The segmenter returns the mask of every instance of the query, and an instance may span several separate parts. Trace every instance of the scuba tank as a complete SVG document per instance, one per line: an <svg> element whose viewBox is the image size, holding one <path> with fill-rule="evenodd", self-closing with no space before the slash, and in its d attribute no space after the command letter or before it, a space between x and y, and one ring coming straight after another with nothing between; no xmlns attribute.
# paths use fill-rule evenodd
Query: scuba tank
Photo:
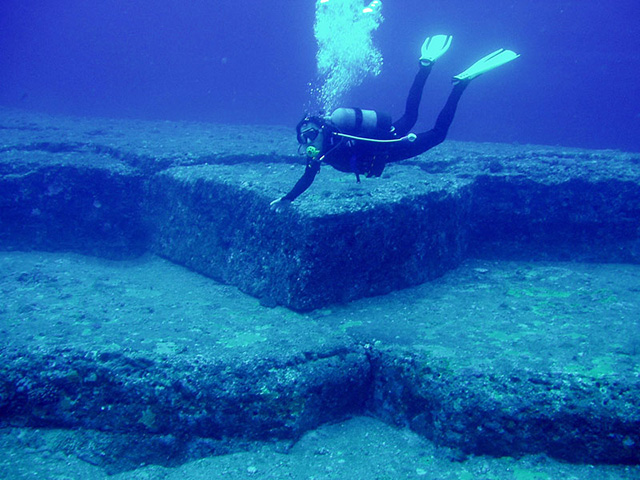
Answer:
<svg viewBox="0 0 640 480"><path fill-rule="evenodd" d="M346 108L342 107L337 109L326 118L330 122L341 132L356 135L367 137L376 137L388 135L391 131L392 121L390 115L372 110L365 110L357 108Z"/></svg>

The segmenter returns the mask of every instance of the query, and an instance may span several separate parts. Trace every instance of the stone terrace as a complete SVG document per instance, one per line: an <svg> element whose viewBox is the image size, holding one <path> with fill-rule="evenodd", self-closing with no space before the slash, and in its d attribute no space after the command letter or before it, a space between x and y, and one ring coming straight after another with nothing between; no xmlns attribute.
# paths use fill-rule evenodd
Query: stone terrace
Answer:
<svg viewBox="0 0 640 480"><path fill-rule="evenodd" d="M0 426L75 428L87 432L83 441L64 448L116 472L146 462L172 464L207 454L230 452L257 440L294 440L313 427L360 413L409 427L438 443L465 453L511 455L542 452L573 462L640 463L639 354L640 265L640 155L611 151L449 142L420 157L388 167L382 178L355 183L355 177L324 168L312 188L286 211L272 212L268 202L288 191L303 172L291 130L286 128L60 118L4 110L0 112L0 230L1 261Z"/></svg>

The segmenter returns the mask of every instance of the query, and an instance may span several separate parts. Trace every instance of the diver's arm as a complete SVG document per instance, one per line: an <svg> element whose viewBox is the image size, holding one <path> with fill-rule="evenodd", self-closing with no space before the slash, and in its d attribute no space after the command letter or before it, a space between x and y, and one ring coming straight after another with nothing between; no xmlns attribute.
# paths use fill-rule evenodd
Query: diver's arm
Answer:
<svg viewBox="0 0 640 480"><path fill-rule="evenodd" d="M272 205L277 203L286 202L292 202L305 191L306 191L313 182L320 168L320 162L316 160L310 160L307 164L304 174L298 181L289 193L273 202Z"/></svg>
<svg viewBox="0 0 640 480"><path fill-rule="evenodd" d="M320 161L312 160L308 162L303 175L298 181L289 193L283 197L284 200L293 201L305 191L306 191L313 182L320 168Z"/></svg>

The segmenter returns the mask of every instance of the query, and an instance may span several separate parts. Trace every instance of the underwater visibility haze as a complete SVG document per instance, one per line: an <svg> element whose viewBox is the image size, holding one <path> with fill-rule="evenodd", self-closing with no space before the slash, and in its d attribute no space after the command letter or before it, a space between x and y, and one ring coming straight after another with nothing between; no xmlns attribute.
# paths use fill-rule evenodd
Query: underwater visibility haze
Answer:
<svg viewBox="0 0 640 480"><path fill-rule="evenodd" d="M434 480L640 480L640 13L639 0L488 0L1 0L0 5L0 479L48 478L195 480L206 478L328 480L424 478Z"/></svg>
<svg viewBox="0 0 640 480"><path fill-rule="evenodd" d="M449 34L455 37L450 52L440 62L427 87L419 121L424 128L431 126L444 98L450 77L482 56L498 48L509 48L523 55L517 63L482 80L465 96L449 137L456 140L528 143L640 151L640 25L640 4L632 0L610 2L551 0L543 2L386 0L382 9L383 22L373 27L371 37L362 36L366 29L349 27L350 19L330 30L319 24L314 32L316 4L313 0L287 1L224 0L179 2L172 0L147 1L7 0L0 3L0 105L73 115L289 125L293 126L324 92L313 93L321 75L330 75L330 82L341 81L324 62L332 62L326 35L343 51L359 51L372 41L371 57L347 75L365 77L363 85L353 85L342 99L344 106L378 109L399 117L415 69L421 43L427 35ZM325 58L316 61L318 43L325 45Z"/></svg>

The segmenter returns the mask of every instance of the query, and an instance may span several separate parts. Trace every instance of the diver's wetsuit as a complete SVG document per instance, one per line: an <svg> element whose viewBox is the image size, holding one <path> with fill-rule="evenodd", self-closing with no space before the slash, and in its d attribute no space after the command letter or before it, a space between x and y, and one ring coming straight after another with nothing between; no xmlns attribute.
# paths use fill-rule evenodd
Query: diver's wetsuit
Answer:
<svg viewBox="0 0 640 480"><path fill-rule="evenodd" d="M282 200L293 201L311 185L320 168L321 163L325 163L343 172L355 173L358 179L360 174L370 177L380 176L386 164L417 156L443 142L454 117L459 99L469 82L462 81L455 84L444 107L438 116L434 128L426 132L417 134L415 141L404 141L388 143L380 143L345 139L332 134L331 124L325 126L326 131L322 151L323 155L322 160L310 159L303 175L293 188ZM386 140L405 137L416 122L424 85L431 71L431 66L421 66L410 89L404 114L399 120L393 123L391 131L371 138Z"/></svg>

